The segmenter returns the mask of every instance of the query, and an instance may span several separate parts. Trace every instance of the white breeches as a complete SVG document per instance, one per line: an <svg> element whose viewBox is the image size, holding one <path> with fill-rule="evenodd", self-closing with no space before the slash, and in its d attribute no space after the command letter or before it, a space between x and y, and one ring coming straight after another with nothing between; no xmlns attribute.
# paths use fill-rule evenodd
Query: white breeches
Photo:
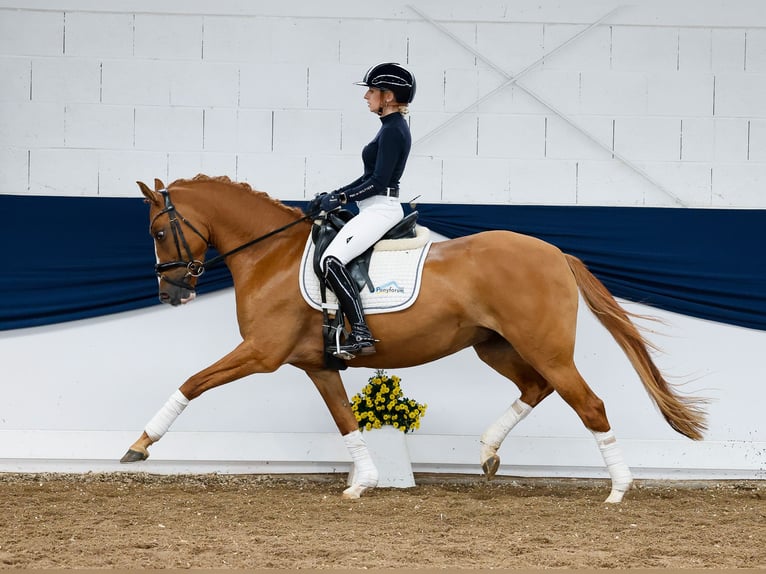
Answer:
<svg viewBox="0 0 766 574"><path fill-rule="evenodd" d="M385 196L374 196L358 201L359 214L347 222L327 248L322 257L321 265L324 269L324 262L329 256L337 259L344 265L348 264L352 259L364 252L375 243L390 229L403 218L403 209L398 198Z"/></svg>

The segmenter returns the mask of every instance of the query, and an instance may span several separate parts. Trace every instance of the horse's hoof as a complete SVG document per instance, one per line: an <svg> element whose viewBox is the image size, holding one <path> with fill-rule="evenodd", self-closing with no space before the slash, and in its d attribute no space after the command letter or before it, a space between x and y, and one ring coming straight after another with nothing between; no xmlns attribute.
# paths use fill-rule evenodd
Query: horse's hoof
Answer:
<svg viewBox="0 0 766 574"><path fill-rule="evenodd" d="M149 457L148 451L143 452L130 448L120 460L121 463L128 463L137 462L145 460Z"/></svg>
<svg viewBox="0 0 766 574"><path fill-rule="evenodd" d="M369 486L365 486L360 484L356 484L349 487L343 491L342 498L351 500L358 499L367 491L375 487Z"/></svg>
<svg viewBox="0 0 766 574"><path fill-rule="evenodd" d="M482 464L482 468L487 478L487 480L491 480L495 475L499 467L500 463L500 458L496 455L492 455L491 457L485 460Z"/></svg>
<svg viewBox="0 0 766 574"><path fill-rule="evenodd" d="M604 502L610 504L617 504L621 502L626 491L622 491L613 489L610 494Z"/></svg>

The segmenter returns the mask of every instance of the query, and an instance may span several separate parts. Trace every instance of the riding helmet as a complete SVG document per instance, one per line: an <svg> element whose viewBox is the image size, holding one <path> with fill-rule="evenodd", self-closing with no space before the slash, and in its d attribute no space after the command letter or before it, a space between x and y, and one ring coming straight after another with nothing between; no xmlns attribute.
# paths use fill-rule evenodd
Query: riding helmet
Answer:
<svg viewBox="0 0 766 574"><path fill-rule="evenodd" d="M372 66L366 73L363 80L354 84L364 86L392 91L398 103L407 104L413 101L416 90L416 83L414 75L398 63L387 62Z"/></svg>

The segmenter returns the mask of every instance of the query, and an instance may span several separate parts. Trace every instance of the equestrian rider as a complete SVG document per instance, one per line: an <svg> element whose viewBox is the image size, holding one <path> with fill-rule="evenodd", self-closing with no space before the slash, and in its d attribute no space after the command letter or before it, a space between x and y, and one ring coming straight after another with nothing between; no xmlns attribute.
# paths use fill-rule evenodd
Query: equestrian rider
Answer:
<svg viewBox="0 0 766 574"><path fill-rule="evenodd" d="M351 325L351 333L335 354L342 357L375 354L375 341L366 323L357 286L345 267L351 260L365 251L377 241L403 217L403 210L399 201L399 182L404 170L411 146L411 135L405 116L408 111L407 106L414 99L416 84L413 74L397 63L382 63L369 68L362 81L355 84L368 87L364 97L370 110L381 118L381 127L372 141L362 149L363 175L345 186L328 193L320 193L310 202L307 210L310 214L319 211L330 212L350 202L356 202L360 213L347 222L322 255L321 266L326 282L335 294L342 310Z"/></svg>

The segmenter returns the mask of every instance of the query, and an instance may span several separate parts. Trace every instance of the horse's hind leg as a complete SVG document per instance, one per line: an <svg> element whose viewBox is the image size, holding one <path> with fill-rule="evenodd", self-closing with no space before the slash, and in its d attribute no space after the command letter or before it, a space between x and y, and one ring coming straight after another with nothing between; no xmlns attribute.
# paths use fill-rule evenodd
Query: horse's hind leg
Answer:
<svg viewBox="0 0 766 574"><path fill-rule="evenodd" d="M492 478L499 468L500 460L497 452L512 428L527 416L536 405L553 392L553 388L532 366L528 364L506 340L498 336L474 346L480 359L502 375L514 382L521 391L521 395L508 409L505 413L486 429L481 438L480 461L484 472L488 479Z"/></svg>
<svg viewBox="0 0 766 574"><path fill-rule="evenodd" d="M619 503L632 484L632 476L629 468L623 458L622 452L612 431L607 418L603 402L593 392L579 373L573 362L567 364L541 367L547 379L567 403L574 409L585 425L593 434L608 470L612 484L611 492L605 503Z"/></svg>
<svg viewBox="0 0 766 574"><path fill-rule="evenodd" d="M577 413L587 428L592 432L606 465L612 481L612 490L606 502L615 503L620 502L632 483L632 476L608 422L603 403L592 391L577 370L573 362L560 366L541 365L540 370L544 371L545 375L533 367L506 341L499 336L475 346L478 356L491 367L517 384L522 394L500 418L482 434L481 458L482 466L486 475L491 478L497 470L500 460L496 453L504 439L513 427L547 396L556 390Z"/></svg>

